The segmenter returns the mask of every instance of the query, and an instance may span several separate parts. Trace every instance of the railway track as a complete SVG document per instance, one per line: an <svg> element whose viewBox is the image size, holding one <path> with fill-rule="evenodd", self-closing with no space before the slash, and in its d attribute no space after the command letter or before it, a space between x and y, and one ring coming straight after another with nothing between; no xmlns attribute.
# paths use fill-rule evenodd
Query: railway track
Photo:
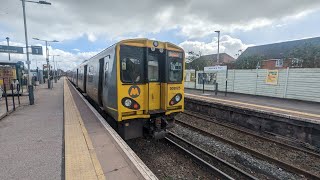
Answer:
<svg viewBox="0 0 320 180"><path fill-rule="evenodd" d="M166 140L197 160L198 161L205 166L211 170L218 178L231 180L232 179L259 179L224 160L212 154L198 146L179 136L172 132L169 132L166 138Z"/></svg>
<svg viewBox="0 0 320 180"><path fill-rule="evenodd" d="M220 121L213 120L209 117L205 115L200 114L195 112L190 111L186 111L182 113L198 118L199 118L208 122L214 123L224 127L232 129L240 132L247 135L254 136L260 139L274 143L286 148L294 149L317 157L320 158L320 154L315 151L317 150L310 150L302 148L295 146L269 138L258 134L254 132L248 130L244 130L238 127L234 126L230 124L224 123L218 122ZM308 146L303 143L302 147L303 146L306 147Z"/></svg>
<svg viewBox="0 0 320 180"><path fill-rule="evenodd" d="M296 174L300 174L305 176L306 178L311 179L320 179L320 177L312 173L299 168L295 166L279 160L267 155L257 151L249 148L238 143L230 140L226 138L222 137L219 136L201 129L191 125L187 123L176 119L176 123L186 127L192 130L200 133L206 136L211 137L222 142L229 144L234 147L238 148L238 149L253 155L254 156L258 158L266 160L266 161L274 163L290 172L292 172ZM196 116L197 118L201 118L196 115L197 114L192 114L192 116Z"/></svg>

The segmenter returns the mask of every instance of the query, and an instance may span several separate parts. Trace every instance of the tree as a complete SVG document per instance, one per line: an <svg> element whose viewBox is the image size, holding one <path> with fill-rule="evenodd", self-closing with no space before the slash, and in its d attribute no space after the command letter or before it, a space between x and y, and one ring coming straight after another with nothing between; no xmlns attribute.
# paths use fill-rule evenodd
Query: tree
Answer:
<svg viewBox="0 0 320 180"><path fill-rule="evenodd" d="M186 62L186 69L194 69L198 70L198 68L196 68L195 64L196 64L194 60L199 59L201 56L201 52L200 50L198 54L192 51L190 51L189 50L188 55Z"/></svg>
<svg viewBox="0 0 320 180"><path fill-rule="evenodd" d="M257 66L262 63L261 62L264 58L262 56L254 55L253 56L249 56L243 57L238 58L234 65L235 69L253 69L257 68Z"/></svg>
<svg viewBox="0 0 320 180"><path fill-rule="evenodd" d="M300 47L298 47L289 52L286 58L286 60L298 59L302 61L302 63L301 67L304 68L320 68L320 46L318 46L308 43L307 43Z"/></svg>
<svg viewBox="0 0 320 180"><path fill-rule="evenodd" d="M200 50L198 54L194 53L196 52L190 51L188 53L188 57L187 58L188 62L190 62L194 61L194 60L199 58L200 56L201 58L201 52Z"/></svg>

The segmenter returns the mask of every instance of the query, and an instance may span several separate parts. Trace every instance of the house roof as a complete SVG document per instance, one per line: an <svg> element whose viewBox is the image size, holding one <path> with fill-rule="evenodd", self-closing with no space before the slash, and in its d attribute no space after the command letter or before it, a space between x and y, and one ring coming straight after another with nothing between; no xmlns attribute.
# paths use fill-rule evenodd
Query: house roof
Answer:
<svg viewBox="0 0 320 180"><path fill-rule="evenodd" d="M215 60L216 62L217 58L217 54L211 54L207 55L204 55L194 60L195 61L199 61L197 60L204 61L213 61ZM219 54L219 58L221 61L224 57L225 56L229 57L233 59L234 59L234 58L226 53L221 53Z"/></svg>
<svg viewBox="0 0 320 180"><path fill-rule="evenodd" d="M314 37L316 38L311 38L298 40L282 42L278 43L248 47L239 57L239 58L251 56L261 56L265 58L266 59L278 59L283 58L290 53L290 51L296 48L302 47L306 44L317 45L315 46L320 46L320 37Z"/></svg>

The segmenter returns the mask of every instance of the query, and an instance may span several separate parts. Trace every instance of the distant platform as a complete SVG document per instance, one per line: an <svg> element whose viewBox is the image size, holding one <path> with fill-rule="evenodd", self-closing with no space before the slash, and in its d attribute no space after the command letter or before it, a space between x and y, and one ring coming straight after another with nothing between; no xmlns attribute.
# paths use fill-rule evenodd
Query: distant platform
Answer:
<svg viewBox="0 0 320 180"><path fill-rule="evenodd" d="M204 93L200 90L195 90L185 89L185 109L197 112L225 122L231 123L259 132L270 134L280 138L288 138L294 141L306 143L316 147L320 149L320 103L296 100L283 99L270 97L258 96L230 93L226 96L220 91L217 96L213 91L205 91Z"/></svg>
<svg viewBox="0 0 320 180"><path fill-rule="evenodd" d="M246 108L255 110L259 110L282 115L287 115L293 117L297 117L303 119L309 120L315 123L320 123L320 103L304 101L288 99L274 98L275 97L258 96L242 94L233 93L229 93L225 96L224 92L219 92L217 97L213 91L205 91L205 94L203 94L202 90L185 89L185 96L192 98L200 98L204 100L226 104L243 108Z"/></svg>

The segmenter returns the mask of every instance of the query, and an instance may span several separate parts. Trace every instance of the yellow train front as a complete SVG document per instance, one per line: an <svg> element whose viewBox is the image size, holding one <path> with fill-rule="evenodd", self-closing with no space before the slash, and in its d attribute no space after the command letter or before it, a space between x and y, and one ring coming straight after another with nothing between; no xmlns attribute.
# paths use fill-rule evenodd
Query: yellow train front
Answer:
<svg viewBox="0 0 320 180"><path fill-rule="evenodd" d="M104 109L112 120L111 121L116 122L116 127L120 135L125 139L130 139L146 135L150 135L157 139L165 137L167 128L173 127L174 119L174 115L184 110L184 84L183 80L184 62L184 50L173 44L166 42L162 42L145 39L130 39L121 41L106 49L79 66L74 70L74 74L77 74L75 84L103 109Z"/></svg>

